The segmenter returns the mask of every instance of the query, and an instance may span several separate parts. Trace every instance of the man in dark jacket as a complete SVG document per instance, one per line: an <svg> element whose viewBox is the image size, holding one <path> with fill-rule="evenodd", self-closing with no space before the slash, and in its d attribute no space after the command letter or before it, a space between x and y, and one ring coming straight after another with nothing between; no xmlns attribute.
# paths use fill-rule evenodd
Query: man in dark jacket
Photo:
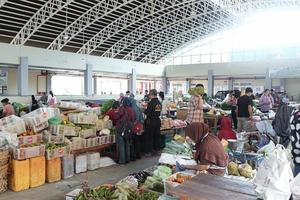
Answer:
<svg viewBox="0 0 300 200"><path fill-rule="evenodd" d="M153 153L158 153L156 152L160 150L160 131L161 123L160 116L162 108L162 106L160 102L157 97L157 90L153 89L152 91L151 89L149 95L150 101L145 112L145 113L147 117L145 121L145 152L146 154Z"/></svg>

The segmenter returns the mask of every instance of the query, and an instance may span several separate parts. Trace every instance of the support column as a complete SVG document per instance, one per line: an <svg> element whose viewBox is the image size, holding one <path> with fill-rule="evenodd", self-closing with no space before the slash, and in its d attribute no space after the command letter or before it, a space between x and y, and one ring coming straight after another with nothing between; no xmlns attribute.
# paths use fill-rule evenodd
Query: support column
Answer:
<svg viewBox="0 0 300 200"><path fill-rule="evenodd" d="M190 79L186 79L186 92L187 94L191 86L191 80Z"/></svg>
<svg viewBox="0 0 300 200"><path fill-rule="evenodd" d="M47 72L46 79L46 89L47 95L52 89L51 90L52 87L52 74L48 74Z"/></svg>
<svg viewBox="0 0 300 200"><path fill-rule="evenodd" d="M87 64L86 66L86 70L84 72L84 94L87 96L92 96L93 92L92 90L93 78L93 73L92 66L91 64Z"/></svg>
<svg viewBox="0 0 300 200"><path fill-rule="evenodd" d="M233 78L229 78L228 83L228 90L233 90Z"/></svg>
<svg viewBox="0 0 300 200"><path fill-rule="evenodd" d="M20 65L18 67L18 95L23 96L28 95L28 72L29 68L28 63L28 57L20 57Z"/></svg>
<svg viewBox="0 0 300 200"><path fill-rule="evenodd" d="M208 87L207 89L208 93L208 97L212 97L214 94L213 95L214 91L214 81L213 70L208 70Z"/></svg>
<svg viewBox="0 0 300 200"><path fill-rule="evenodd" d="M93 83L94 88L93 86L94 95L97 95L97 77L94 77L93 79L94 85Z"/></svg>
<svg viewBox="0 0 300 200"><path fill-rule="evenodd" d="M272 89L272 80L270 76L270 70L268 67L266 72L265 79L265 89Z"/></svg>
<svg viewBox="0 0 300 200"><path fill-rule="evenodd" d="M280 81L280 91L283 92L286 90L286 79L285 78L281 78Z"/></svg>
<svg viewBox="0 0 300 200"><path fill-rule="evenodd" d="M132 68L132 72L129 80L129 84L128 87L129 85L129 90L132 94L136 95L136 80L137 76L136 73L136 69L134 68Z"/></svg>
<svg viewBox="0 0 300 200"><path fill-rule="evenodd" d="M165 94L169 93L168 92L167 83L166 71L165 73L165 70L162 78L162 89Z"/></svg>

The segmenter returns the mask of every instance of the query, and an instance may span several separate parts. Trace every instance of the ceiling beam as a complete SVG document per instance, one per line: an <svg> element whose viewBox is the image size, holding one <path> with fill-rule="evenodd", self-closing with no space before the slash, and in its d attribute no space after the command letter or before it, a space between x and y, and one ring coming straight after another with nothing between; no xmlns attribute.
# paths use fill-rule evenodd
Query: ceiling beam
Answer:
<svg viewBox="0 0 300 200"><path fill-rule="evenodd" d="M74 1L72 0L48 0L27 22L21 29L9 44L24 45L27 40L45 23L57 13L61 10L68 5Z"/></svg>

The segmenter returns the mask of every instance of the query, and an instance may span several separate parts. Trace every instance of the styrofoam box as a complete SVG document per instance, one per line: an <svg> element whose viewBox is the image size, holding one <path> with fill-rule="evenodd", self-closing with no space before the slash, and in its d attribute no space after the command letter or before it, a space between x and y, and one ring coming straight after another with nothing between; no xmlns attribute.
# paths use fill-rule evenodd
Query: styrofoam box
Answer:
<svg viewBox="0 0 300 200"><path fill-rule="evenodd" d="M68 155L67 155L63 157L62 158L62 177L63 179L67 179L74 176L74 155L72 154Z"/></svg>
<svg viewBox="0 0 300 200"><path fill-rule="evenodd" d="M76 174L84 172L88 171L87 170L87 155L85 154L81 155L79 155L76 157L75 168L75 172Z"/></svg>
<svg viewBox="0 0 300 200"><path fill-rule="evenodd" d="M87 155L87 166L88 170L94 170L100 168L100 153L91 153Z"/></svg>
<svg viewBox="0 0 300 200"><path fill-rule="evenodd" d="M83 190L81 189L76 189L72 191L68 193L67 193L65 197L66 197L65 200L74 200L77 195Z"/></svg>

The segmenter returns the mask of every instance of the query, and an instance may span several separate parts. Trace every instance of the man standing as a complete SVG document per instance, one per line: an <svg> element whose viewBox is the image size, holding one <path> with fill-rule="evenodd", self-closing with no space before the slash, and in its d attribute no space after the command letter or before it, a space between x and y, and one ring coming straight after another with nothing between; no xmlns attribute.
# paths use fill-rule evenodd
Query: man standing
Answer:
<svg viewBox="0 0 300 200"><path fill-rule="evenodd" d="M149 97L148 90L145 90L145 94L143 99L146 103L147 102L149 101Z"/></svg>
<svg viewBox="0 0 300 200"><path fill-rule="evenodd" d="M160 118L162 107L161 103L160 102L157 97L157 91L158 90L154 89L150 91L149 95L150 101L148 104L147 108L145 111L145 113L147 117L145 121L145 152L146 154L153 153L157 153L160 149L160 144L161 146L160 139L160 132L161 122Z"/></svg>
<svg viewBox="0 0 300 200"><path fill-rule="evenodd" d="M239 133L243 131L247 131L248 125L248 120L252 118L253 113L252 106L253 104L251 96L253 93L253 92L252 88L246 88L246 92L245 95L244 95L238 99L237 103L237 107L238 125L237 129L238 133Z"/></svg>

